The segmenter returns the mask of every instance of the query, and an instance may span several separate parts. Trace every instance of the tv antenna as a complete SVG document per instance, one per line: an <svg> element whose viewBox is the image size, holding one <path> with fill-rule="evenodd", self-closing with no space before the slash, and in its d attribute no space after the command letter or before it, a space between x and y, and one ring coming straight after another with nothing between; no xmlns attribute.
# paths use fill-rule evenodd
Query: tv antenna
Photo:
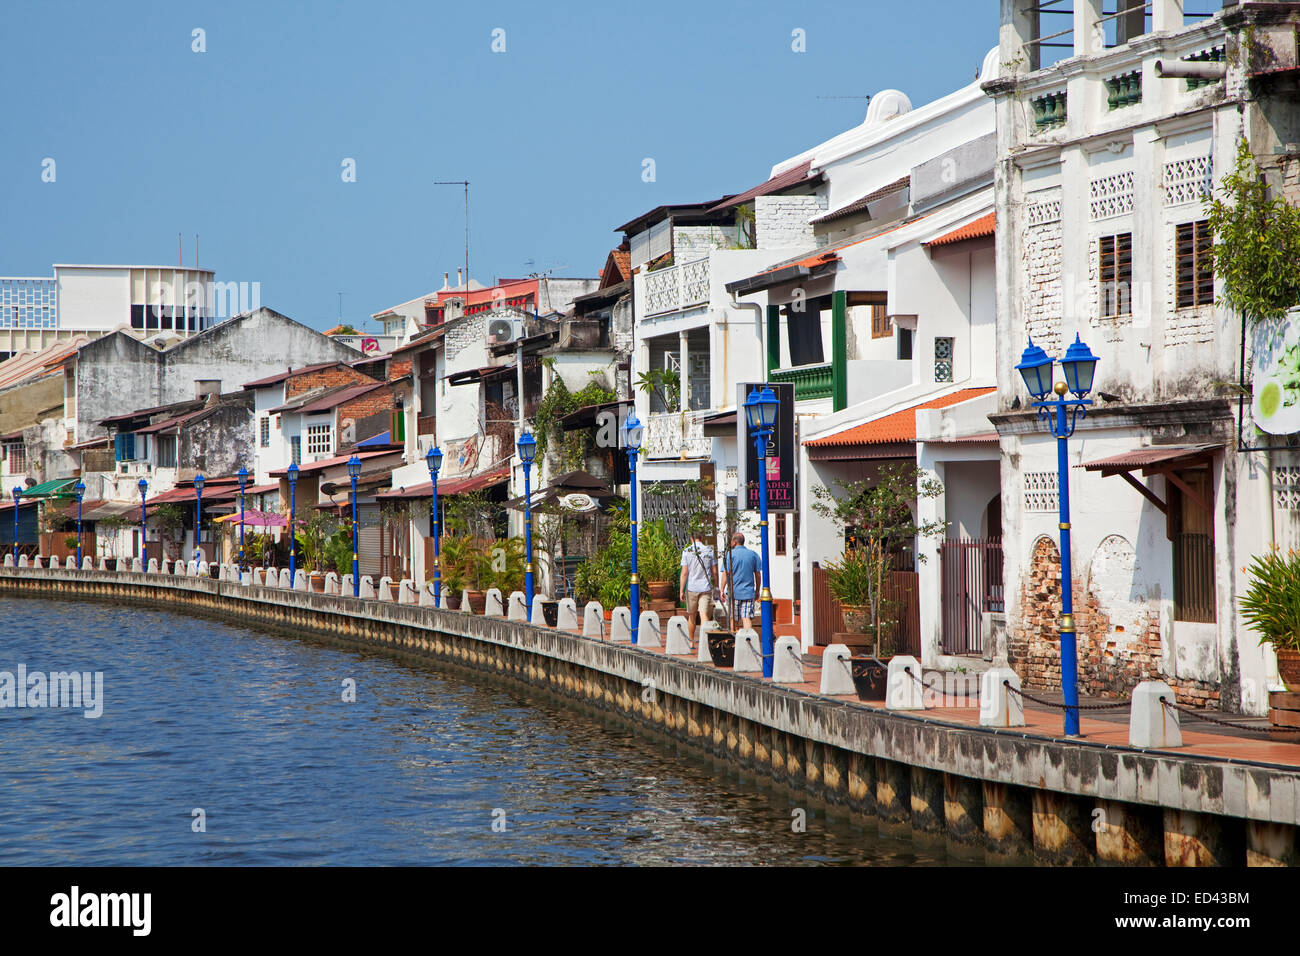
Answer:
<svg viewBox="0 0 1300 956"><path fill-rule="evenodd" d="M461 185L464 189L465 223L465 239L464 260L465 264L464 295L466 303L468 302L469 285L470 281L469 264L469 191L470 181L434 181L434 184L443 185Z"/></svg>

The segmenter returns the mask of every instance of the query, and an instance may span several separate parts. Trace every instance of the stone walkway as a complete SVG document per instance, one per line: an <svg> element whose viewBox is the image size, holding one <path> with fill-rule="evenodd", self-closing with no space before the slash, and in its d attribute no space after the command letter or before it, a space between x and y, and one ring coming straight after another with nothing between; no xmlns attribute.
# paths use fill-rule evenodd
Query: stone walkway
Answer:
<svg viewBox="0 0 1300 956"><path fill-rule="evenodd" d="M1195 755L1240 762L1300 768L1300 735L1259 733L1222 727L1180 712L1184 746L1168 753ZM1128 748L1128 709L1116 708L1112 710L1084 711L1080 716L1081 740L1089 744ZM979 727L979 706L962 697L945 696L942 704L906 713L932 721L962 727ZM1029 736L1064 740L1062 711L1025 699L1025 727L1011 729ZM820 654L803 656L804 683L782 685L792 690L820 697ZM859 701L855 694L829 698L855 706L884 710L884 705ZM1220 716L1235 723L1268 727L1268 719L1231 715ZM1060 693L1029 688L1029 692L1045 700L1061 699ZM663 654L665 648L637 646L642 652ZM1115 703L1108 699L1081 699L1080 703ZM738 674L742 679L765 680L759 674ZM676 656L676 659L695 663L696 654ZM715 667L712 663L698 663L702 667ZM581 627L572 631L581 634Z"/></svg>

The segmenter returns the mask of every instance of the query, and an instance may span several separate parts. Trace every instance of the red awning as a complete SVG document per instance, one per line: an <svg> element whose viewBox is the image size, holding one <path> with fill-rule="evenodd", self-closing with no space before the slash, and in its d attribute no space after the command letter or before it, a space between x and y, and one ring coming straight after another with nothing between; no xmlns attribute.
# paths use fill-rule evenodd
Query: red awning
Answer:
<svg viewBox="0 0 1300 956"><path fill-rule="evenodd" d="M916 441L916 423L915 412L920 409L934 409L943 408L983 396L996 390L991 387L961 389L939 397L920 402L907 408L855 425L829 435L806 440L803 444L810 448L825 448L880 443L912 442Z"/></svg>
<svg viewBox="0 0 1300 956"><path fill-rule="evenodd" d="M993 211L985 215L924 244L927 248L952 244L971 239L991 237L995 234L995 223L996 215Z"/></svg>
<svg viewBox="0 0 1300 956"><path fill-rule="evenodd" d="M508 481L510 472L508 466L471 476L453 479L440 480L438 489L440 497L473 491ZM418 485L399 488L377 494L376 499L405 499L429 497L432 492L432 482L425 482Z"/></svg>
<svg viewBox="0 0 1300 956"><path fill-rule="evenodd" d="M1224 447L1216 444L1201 444L1190 446L1153 446L1078 465L1088 471L1100 471L1106 476L1142 468L1144 472L1163 471L1184 463L1189 464L1209 456L1212 451Z"/></svg>

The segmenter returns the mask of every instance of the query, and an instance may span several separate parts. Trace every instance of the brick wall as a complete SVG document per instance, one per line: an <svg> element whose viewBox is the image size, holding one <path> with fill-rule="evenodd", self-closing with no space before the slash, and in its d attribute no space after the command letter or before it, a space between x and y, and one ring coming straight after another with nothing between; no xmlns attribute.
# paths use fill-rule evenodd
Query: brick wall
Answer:
<svg viewBox="0 0 1300 956"><path fill-rule="evenodd" d="M1032 194L1027 200L1029 223L1024 231L1023 259L1026 272L1025 327L1028 335L1050 354L1059 354L1061 347L1061 317L1064 305L1062 283L1062 234L1060 190L1053 189Z"/></svg>
<svg viewBox="0 0 1300 956"><path fill-rule="evenodd" d="M810 220L826 211L826 198L814 195L800 196L760 196L755 198L755 223L758 246L762 249L802 248L814 245L814 232Z"/></svg>
<svg viewBox="0 0 1300 956"><path fill-rule="evenodd" d="M373 436L369 434L357 434L357 426L365 420L381 413L390 414L395 405L393 388L379 388L367 393L341 405L336 410L336 435L340 437L337 443L338 448L343 448L356 442ZM388 428L386 423L382 428L372 429L376 435ZM391 420L387 418L383 422Z"/></svg>
<svg viewBox="0 0 1300 956"><path fill-rule="evenodd" d="M389 376L389 381L405 378L410 376L412 369L412 360L409 358L390 361Z"/></svg>
<svg viewBox="0 0 1300 956"><path fill-rule="evenodd" d="M317 388L356 384L374 383L375 379L347 366L336 366L290 377L286 383L286 400Z"/></svg>
<svg viewBox="0 0 1300 956"><path fill-rule="evenodd" d="M1081 696L1124 698L1142 679L1163 679L1172 687L1179 702L1189 706L1219 708L1220 695L1218 686L1206 682L1173 678L1162 673L1163 648L1159 615L1153 610L1132 626L1116 628L1099 595L1077 579L1073 583L1079 689ZM1061 689L1061 678L1058 628L1061 591L1059 553L1055 542L1045 536L1037 541L1021 587L1020 620L1009 622L1008 661L1027 688Z"/></svg>

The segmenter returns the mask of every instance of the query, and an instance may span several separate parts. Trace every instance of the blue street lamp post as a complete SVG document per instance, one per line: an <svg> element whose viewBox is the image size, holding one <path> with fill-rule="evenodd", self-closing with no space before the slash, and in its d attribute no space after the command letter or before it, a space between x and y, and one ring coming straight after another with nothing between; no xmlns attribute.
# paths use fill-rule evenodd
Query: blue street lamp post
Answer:
<svg viewBox="0 0 1300 956"><path fill-rule="evenodd" d="M146 496L148 484L146 479L142 478L138 481L138 486L141 498L141 521L140 555L142 570L145 565L146 539L147 529L146 500Z"/></svg>
<svg viewBox="0 0 1300 956"><path fill-rule="evenodd" d="M637 644L639 635L640 604L638 562L637 479L636 465L643 434L643 429L633 410L624 425L629 465L629 509L631 544L630 606L631 618L631 644Z"/></svg>
<svg viewBox="0 0 1300 956"><path fill-rule="evenodd" d="M201 547L201 507L202 492L205 482L204 476L200 473L195 475L194 484L196 492L195 533L194 540L196 553ZM197 569L197 557L196 560L196 571Z"/></svg>
<svg viewBox="0 0 1300 956"><path fill-rule="evenodd" d="M14 512L13 563L16 568L18 562L19 517L19 508L22 495L22 489L18 486L14 486L12 492L14 507Z"/></svg>
<svg viewBox="0 0 1300 956"><path fill-rule="evenodd" d="M84 495L86 488L85 483L79 480L74 487L78 505L76 567L80 570L82 563L82 551L83 531L82 508Z"/></svg>
<svg viewBox="0 0 1300 956"><path fill-rule="evenodd" d="M525 494L525 541L526 553L525 576L525 595L527 619L531 621L534 590L534 575L532 559L531 529L531 503L530 470L536 455L536 443L533 436L525 431L517 441L517 451L524 470Z"/></svg>
<svg viewBox="0 0 1300 956"><path fill-rule="evenodd" d="M746 419L754 438L759 474L760 532L762 566L761 619L762 672L764 677L771 678L773 674L774 634L769 559L767 470L766 463L769 437L773 434L780 401L766 384L761 391L754 387L744 404Z"/></svg>
<svg viewBox="0 0 1300 956"><path fill-rule="evenodd" d="M1078 736L1080 731L1077 677L1077 639L1072 607L1071 533L1067 442L1074 430L1077 418L1086 417L1086 409L1093 403L1085 397L1092 389L1097 359L1077 335L1060 362L1066 381L1053 384L1051 380L1055 360L1030 341L1017 367L1032 397L1040 419L1048 422L1057 441L1062 612L1059 626L1062 684L1065 711L1064 732L1066 736ZM1076 396L1072 399L1065 398L1067 390ZM1054 392L1057 398L1047 399L1048 392Z"/></svg>
<svg viewBox="0 0 1300 956"><path fill-rule="evenodd" d="M351 484L352 526L352 569L354 596L359 598L359 572L357 518L357 485L361 470L361 460L355 454L348 460L347 469Z"/></svg>
<svg viewBox="0 0 1300 956"><path fill-rule="evenodd" d="M240 485L240 536L238 564L241 574L244 568L245 547L244 534L245 510L245 494L248 475L247 469L241 466L238 474Z"/></svg>
<svg viewBox="0 0 1300 956"><path fill-rule="evenodd" d="M291 463L286 471L290 490L290 511L288 528L290 549L289 556L289 577L291 584L296 580L296 539L295 522L296 500L296 484L300 470L296 463Z"/></svg>
<svg viewBox="0 0 1300 956"><path fill-rule="evenodd" d="M434 605L441 608L440 536L440 524L438 512L438 475L443 459L443 452L435 445L427 451L426 459L431 479L430 526L430 535L433 541L434 553L433 567L434 585Z"/></svg>

